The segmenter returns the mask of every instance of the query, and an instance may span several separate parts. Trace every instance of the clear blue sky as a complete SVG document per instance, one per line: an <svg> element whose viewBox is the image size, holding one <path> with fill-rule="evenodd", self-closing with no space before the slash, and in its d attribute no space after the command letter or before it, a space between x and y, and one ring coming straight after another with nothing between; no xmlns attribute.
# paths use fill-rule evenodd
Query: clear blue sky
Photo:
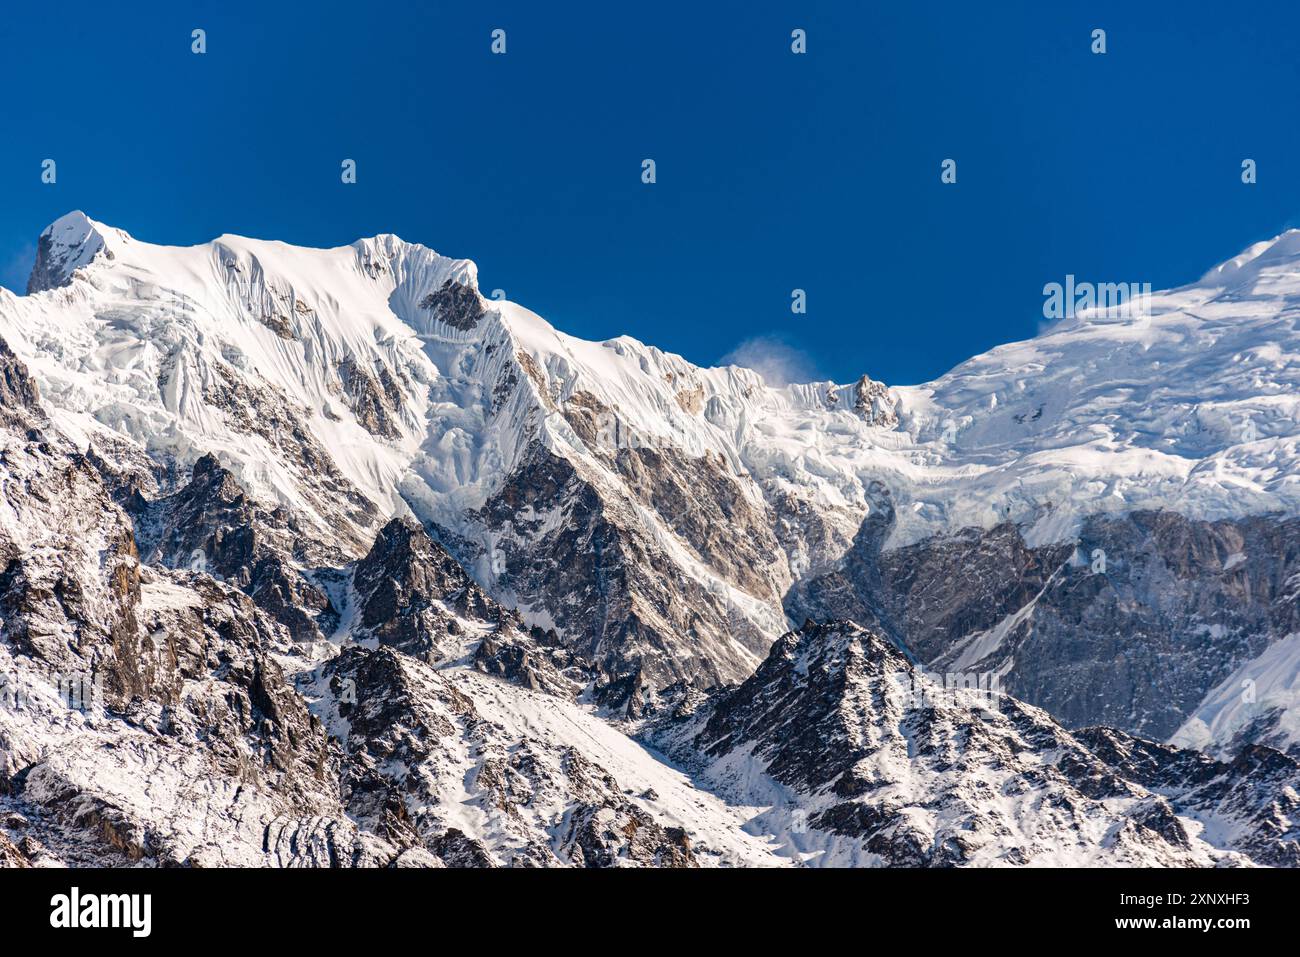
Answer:
<svg viewBox="0 0 1300 957"><path fill-rule="evenodd" d="M484 289L500 288L571 333L596 339L627 333L707 365L754 337L783 339L820 373L844 382L864 372L891 383L924 381L988 346L1036 333L1044 284L1072 273L1083 279L1179 284L1300 217L1300 15L1292 4L1012 2L998 3L721 2L583 3L312 3L293 13L233 2L10 4L0 25L0 283L21 289L40 229L74 207L148 241L193 244L225 232L329 246L387 231L478 262ZM808 314L790 314L790 290L807 289ZM357 159L359 183L340 183L341 159ZM790 53L792 28L808 30L808 54ZM1258 160L1259 184L1241 184L1240 162ZM489 33L507 29L508 54L492 56ZM958 160L958 184L940 184L940 162ZM207 29L207 55L190 53L192 28ZM1090 54L1092 28L1107 29L1107 54ZM57 159L58 184L40 183L42 159ZM643 186L640 162L655 158L659 182Z"/></svg>

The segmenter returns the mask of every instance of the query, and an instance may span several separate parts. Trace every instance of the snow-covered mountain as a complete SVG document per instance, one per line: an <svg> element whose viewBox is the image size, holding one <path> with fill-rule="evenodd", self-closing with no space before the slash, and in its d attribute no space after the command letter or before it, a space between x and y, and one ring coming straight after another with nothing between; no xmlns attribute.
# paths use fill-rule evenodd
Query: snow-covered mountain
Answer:
<svg viewBox="0 0 1300 957"><path fill-rule="evenodd" d="M46 863L126 857L157 862L500 864L1015 863L1293 863L1297 837L1283 824L1295 795L1294 636L1300 577L1295 388L1300 369L1300 232L1255 247L1190 286L1152 296L1149 313L1123 320L1086 312L1027 342L997 348L925 386L816 383L774 387L744 367L702 368L626 337L595 344L567 336L522 306L481 296L474 265L386 235L323 251L230 236L190 248L155 246L72 212L42 233L27 296L0 289L5 454L0 599L5 673L44 689L2 715L0 797L20 824L0 823L20 858ZM948 676L993 678L1007 694L991 719L964 706L912 709L877 680L918 666ZM41 674L106 675L103 705L68 713ZM1242 763L1271 767L1267 788L1239 781ZM1070 825L1045 826L1046 806L1075 808ZM1175 768L1155 782L1151 754Z"/></svg>
<svg viewBox="0 0 1300 957"><path fill-rule="evenodd" d="M788 837L798 858L823 866L1093 865L1178 866L1240 863L1247 848L1258 862L1298 864L1295 786L1300 765L1283 755L1259 748L1276 766L1268 783L1244 752L1240 765L1226 766L1199 755L1138 741L1110 729L1088 729L1071 736L1045 713L994 691L949 686L913 666L892 643L847 621L806 625L780 639L758 672L740 686L692 708L688 704L655 732L654 739L720 793L741 802L770 806L762 825Z"/></svg>

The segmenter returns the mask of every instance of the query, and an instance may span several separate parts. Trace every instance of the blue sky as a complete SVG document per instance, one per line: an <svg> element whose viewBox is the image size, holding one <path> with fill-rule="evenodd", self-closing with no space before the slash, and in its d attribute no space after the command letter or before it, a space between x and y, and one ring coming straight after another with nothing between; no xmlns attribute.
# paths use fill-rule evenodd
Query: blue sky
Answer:
<svg viewBox="0 0 1300 957"><path fill-rule="evenodd" d="M1034 335L1042 318L1042 286L1072 273L1081 279L1182 284L1249 244L1300 222L1299 15L1289 4L1129 3L655 3L633 5L582 3L311 3L301 13L249 3L12 5L1 24L0 283L21 289L40 229L74 207L148 241L193 244L226 232L329 246L386 231L477 262L484 289L501 288L569 333L599 339L626 333L708 365L748 342L749 355L776 342L802 371L848 381L864 372L890 383L920 382L997 343ZM808 54L791 54L790 31L807 29ZM490 32L507 30L507 55L490 54ZM790 313L791 289L807 290L807 314ZM1257 160L1259 183L1241 184L1242 159ZM42 159L58 161L58 183L40 183ZM340 183L342 159L358 161L358 183ZM944 158L958 160L956 185L939 182ZM207 30L208 53L189 52L194 27ZM1092 29L1107 30L1107 54L1090 53ZM641 183L641 160L656 160L658 183Z"/></svg>

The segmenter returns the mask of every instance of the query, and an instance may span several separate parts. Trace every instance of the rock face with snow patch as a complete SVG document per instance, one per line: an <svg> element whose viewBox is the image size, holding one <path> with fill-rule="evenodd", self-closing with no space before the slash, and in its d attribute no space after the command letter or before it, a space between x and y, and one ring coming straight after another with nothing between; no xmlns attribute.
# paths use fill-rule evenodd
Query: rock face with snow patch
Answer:
<svg viewBox="0 0 1300 957"><path fill-rule="evenodd" d="M1261 748L1230 766L1101 728L1073 736L1044 712L1005 695L935 683L882 636L847 622L811 623L779 640L762 666L742 686L717 694L690 713L662 723L654 739L697 767L704 781L742 800L771 804L770 788L782 794L772 812L800 852L816 852L831 862L911 866L1070 863L1182 866L1239 860L1290 861L1300 845L1289 821L1297 778L1294 760ZM1205 823L1223 818L1239 823L1231 841L1216 848L1195 835Z"/></svg>
<svg viewBox="0 0 1300 957"><path fill-rule="evenodd" d="M1274 749L1256 745L1243 747L1230 762L1217 761L1199 752L1148 742L1108 728L1089 728L1075 735L1092 751L1128 779L1155 792L1165 794L1182 812L1226 835L1228 845L1246 851L1257 864L1285 867L1300 867L1300 827L1296 824L1300 803L1300 762Z"/></svg>
<svg viewBox="0 0 1300 957"><path fill-rule="evenodd" d="M645 515L627 490L604 488L569 462L539 451L535 459L515 473L478 516L496 536L493 561L497 563L497 580L523 607L544 609L576 653L592 661L603 673L602 689L630 677L647 686L660 687L687 676L708 684L744 676L767 644L764 634L730 604L724 587L676 570L684 560L668 553L664 543L647 534ZM673 526L699 522L698 550L744 532L745 526L710 526L684 511L674 513ZM661 470L656 488L663 511L676 488L687 488L685 477L670 480ZM718 562L734 569L735 577L760 575L763 569L735 564L730 553ZM632 485L651 494L649 477ZM770 603L776 601L770 583L764 583ZM547 512L561 516L558 522L540 517ZM689 547L684 534L679 547ZM706 488L693 485L696 495Z"/></svg>
<svg viewBox="0 0 1300 957"><path fill-rule="evenodd" d="M114 258L111 249L106 248L103 235L94 223L79 213L70 213L44 229L38 240L37 257L27 285L28 295L68 285L75 269L89 264L101 253L108 259Z"/></svg>
<svg viewBox="0 0 1300 957"><path fill-rule="evenodd" d="M856 383L853 390L854 410L871 425L886 428L892 428L898 425L898 418L894 411L895 400L890 397L887 387L883 384L875 381L864 375Z"/></svg>
<svg viewBox="0 0 1300 957"><path fill-rule="evenodd" d="M206 573L243 589L262 609L286 626L297 641L321 638L321 626L336 623L338 615L325 592L308 579L301 569L343 562L345 556L316 545L306 534L295 515L283 507L267 510L248 498L233 476L208 454L195 462L189 482L172 494L150 502L137 495L125 503L137 518L140 546L149 562Z"/></svg>
<svg viewBox="0 0 1300 957"><path fill-rule="evenodd" d="M792 614L872 621L929 667L938 672L998 674L1008 692L1047 710L1069 727L1105 724L1164 740L1189 718L1209 690L1275 642L1300 629L1295 582L1300 574L1300 521L1269 517L1209 522L1191 520L1171 512L1136 512L1120 516L1095 516L1083 524L1076 541L1031 548L1011 522L883 552L871 547L881 530L865 527L837 570L801 585L787 600Z"/></svg>
<svg viewBox="0 0 1300 957"><path fill-rule="evenodd" d="M663 826L624 795L617 781L572 744L514 737L510 731L482 715L474 699L475 682L463 683L389 647L372 651L350 648L323 669L328 695L317 707L331 727L346 727L342 789L349 814L362 825L401 847L421 847L451 866L690 866L696 863L684 830ZM487 845L470 834L492 835Z"/></svg>
<svg viewBox="0 0 1300 957"><path fill-rule="evenodd" d="M473 329L486 312L484 304L476 289L469 285L460 283L452 279L447 279L439 289L428 294L420 303L421 308L429 311L435 319L457 330L466 331Z"/></svg>
<svg viewBox="0 0 1300 957"><path fill-rule="evenodd" d="M0 340L0 413L9 424L20 424L22 414L39 414L39 390L25 368L6 343Z"/></svg>
<svg viewBox="0 0 1300 957"><path fill-rule="evenodd" d="M261 856L272 824L318 827L332 805L326 775L330 760L325 734L287 681L275 654L282 641L246 595L210 579L140 565L130 518L116 504L92 464L61 437L34 440L13 429L0 430L1 474L7 507L0 543L5 568L0 584L0 665L4 688L0 721L0 820L32 863L233 863ZM349 842L357 830L340 817L337 840ZM310 853L305 840L291 856L297 863ZM290 863L282 847L274 860Z"/></svg>
<svg viewBox="0 0 1300 957"><path fill-rule="evenodd" d="M390 521L379 533L368 555L357 564L353 574L353 592L357 598L357 637L371 637L412 654L437 657L437 650L428 645L429 638L456 629L456 615L483 620L503 617L507 613L483 593L453 558L413 521L401 518Z"/></svg>

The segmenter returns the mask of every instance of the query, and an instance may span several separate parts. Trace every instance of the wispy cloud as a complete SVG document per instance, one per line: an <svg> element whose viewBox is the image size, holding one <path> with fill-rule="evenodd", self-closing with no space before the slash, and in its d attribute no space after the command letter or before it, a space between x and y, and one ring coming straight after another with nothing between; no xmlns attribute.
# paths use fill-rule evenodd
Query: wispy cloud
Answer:
<svg viewBox="0 0 1300 957"><path fill-rule="evenodd" d="M761 375L768 385L778 387L794 383L804 383L818 381L825 378L820 372L813 357L776 335L763 335L744 340L719 360L720 364L742 366L753 370Z"/></svg>

